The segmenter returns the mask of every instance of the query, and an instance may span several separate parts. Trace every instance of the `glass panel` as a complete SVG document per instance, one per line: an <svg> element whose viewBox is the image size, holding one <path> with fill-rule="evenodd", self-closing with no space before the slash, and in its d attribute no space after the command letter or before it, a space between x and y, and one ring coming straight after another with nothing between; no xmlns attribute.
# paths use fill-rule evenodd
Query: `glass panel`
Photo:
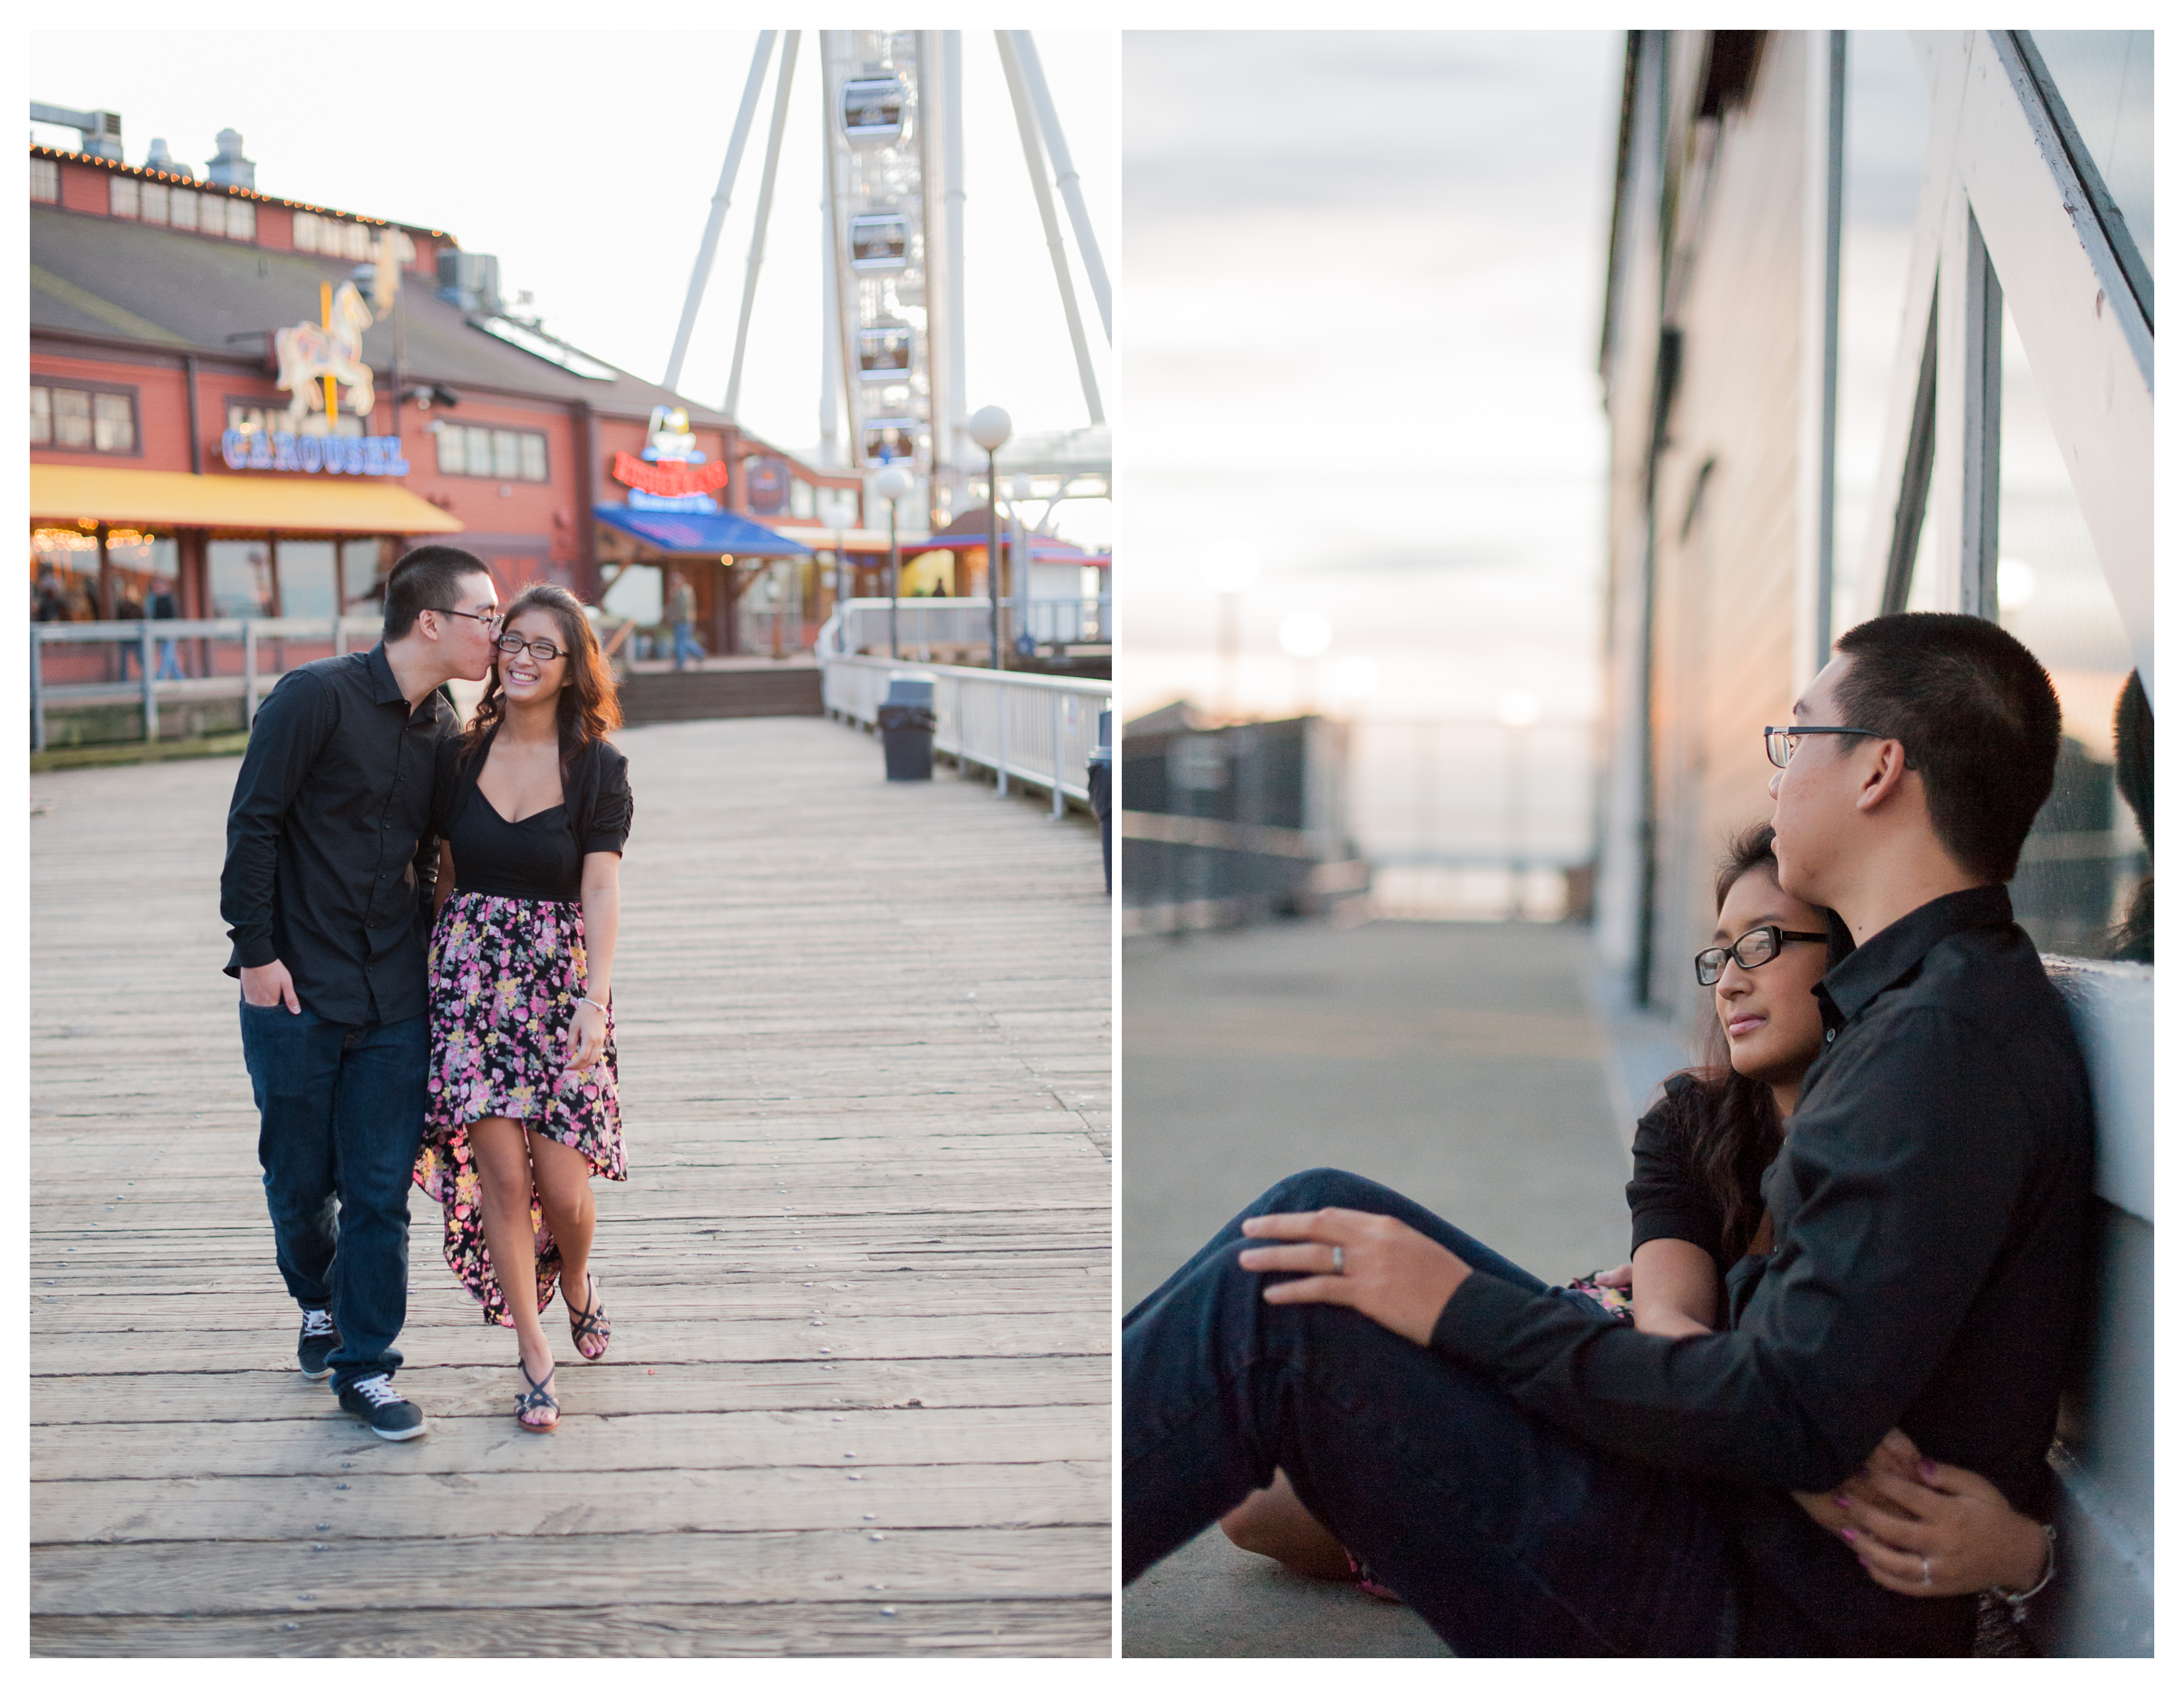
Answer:
<svg viewBox="0 0 2184 1688"><path fill-rule="evenodd" d="M146 615L170 619L179 614L179 553L173 536L115 526L109 530L108 558L113 572L116 617L132 620Z"/></svg>
<svg viewBox="0 0 2184 1688"><path fill-rule="evenodd" d="M520 437L521 478L526 481L542 482L548 479L546 442L543 435L525 433Z"/></svg>
<svg viewBox="0 0 2184 1688"><path fill-rule="evenodd" d="M461 427L451 425L442 427L437 434L437 460L439 472L448 475L461 475L465 473L465 432Z"/></svg>
<svg viewBox="0 0 2184 1688"><path fill-rule="evenodd" d="M1844 630L1856 616L1882 444L1888 392L1903 327L1903 309L1930 118L1930 96L1907 33L1897 31L1852 31L1848 33L1846 73L1843 212L1838 320L1837 467L1834 628Z"/></svg>
<svg viewBox="0 0 2184 1688"><path fill-rule="evenodd" d="M34 203L57 203L59 197L58 168L57 160L33 159L30 161L30 197Z"/></svg>
<svg viewBox="0 0 2184 1688"><path fill-rule="evenodd" d="M272 610L272 567L270 545L264 540L212 540L206 544L207 569L214 617L267 616Z"/></svg>
<svg viewBox="0 0 2184 1688"><path fill-rule="evenodd" d="M94 534L75 527L34 527L30 538L33 617L42 621L83 621L97 619L96 585L98 572L97 540Z"/></svg>
<svg viewBox="0 0 2184 1688"><path fill-rule="evenodd" d="M600 607L605 615L615 619L631 621L643 627L659 623L663 613L664 596L661 569L651 565L632 565L624 567L603 595Z"/></svg>
<svg viewBox="0 0 2184 1688"><path fill-rule="evenodd" d="M466 473L475 476L490 476L493 460L493 444L491 431L482 427L470 427L465 430Z"/></svg>
<svg viewBox="0 0 2184 1688"><path fill-rule="evenodd" d="M53 440L52 399L49 389L34 385L30 389L30 441L34 445L50 445Z"/></svg>
<svg viewBox="0 0 2184 1688"><path fill-rule="evenodd" d="M100 393L93 395L94 448L101 452L134 453L136 446L132 400L125 394Z"/></svg>
<svg viewBox="0 0 2184 1688"><path fill-rule="evenodd" d="M2004 305L1997 591L2002 621L2048 667L2062 705L2064 738L2053 793L2035 822L2011 889L2019 919L2044 951L2075 955L2106 955L2150 859L2129 805L2117 800L2117 706L2133 666L2130 645L2070 481L2063 454L2041 403L2013 316Z"/></svg>
<svg viewBox="0 0 2184 1688"><path fill-rule="evenodd" d="M510 431L495 430L492 436L492 464L493 475L499 478L510 480L518 478L521 466L520 437Z"/></svg>
<svg viewBox="0 0 2184 1688"><path fill-rule="evenodd" d="M333 614L337 573L337 548L334 542L282 539L278 545L281 613L285 616L331 618Z"/></svg>
<svg viewBox="0 0 2184 1688"><path fill-rule="evenodd" d="M169 221L170 190L167 184L146 181L140 183L141 219L146 222L164 225Z"/></svg>
<svg viewBox="0 0 2184 1688"><path fill-rule="evenodd" d="M70 448L90 448L92 442L90 397L86 393L68 389L53 389L52 396L55 446Z"/></svg>
<svg viewBox="0 0 2184 1688"><path fill-rule="evenodd" d="M199 226L198 210L201 196L191 190L175 188L170 191L169 220L175 228L193 230Z"/></svg>
<svg viewBox="0 0 2184 1688"><path fill-rule="evenodd" d="M315 253L318 250L320 219L315 214L299 211L294 214L292 223L292 244L296 251Z"/></svg>
<svg viewBox="0 0 2184 1688"><path fill-rule="evenodd" d="M384 601L382 582L398 555L398 541L385 538L346 540L342 543L341 560L344 614L375 613Z"/></svg>
<svg viewBox="0 0 2184 1688"><path fill-rule="evenodd" d="M133 219L139 215L139 182L135 177L115 176L109 182L109 210L111 214L117 217Z"/></svg>
<svg viewBox="0 0 2184 1688"><path fill-rule="evenodd" d="M2154 272L2154 191L2153 34L2148 31L2033 31L2031 36L2104 184L2116 202L2150 276Z"/></svg>
<svg viewBox="0 0 2184 1688"><path fill-rule="evenodd" d="M248 433L264 430L269 426L269 418L264 408L231 402L227 408L227 426Z"/></svg>
<svg viewBox="0 0 2184 1688"><path fill-rule="evenodd" d="M255 203L248 200L235 198L227 203L227 232L231 239L255 241Z"/></svg>

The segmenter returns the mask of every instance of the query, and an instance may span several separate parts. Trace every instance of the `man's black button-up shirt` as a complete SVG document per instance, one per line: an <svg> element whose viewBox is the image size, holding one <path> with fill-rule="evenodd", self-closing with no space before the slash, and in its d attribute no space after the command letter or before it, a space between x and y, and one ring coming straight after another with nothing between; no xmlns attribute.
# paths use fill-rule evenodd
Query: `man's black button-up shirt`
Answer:
<svg viewBox="0 0 2184 1688"><path fill-rule="evenodd" d="M1807 1076L1782 1150L1762 1184L1778 1244L1760 1270L1732 1272L1727 1331L1674 1340L1605 1324L1561 1300L1475 1273L1452 1295L1434 1333L1434 1346L1483 1368L1524 1406L1596 1446L1721 1485L1724 1519L1758 1581L1844 1651L1942 1652L1970 1634L1970 1599L1917 1601L1880 1590L1846 1549L1805 1517L1786 1491L1832 1487L1898 1424L1929 1457L1980 1472L2021 1508L2029 1507L2052 1434L2075 1316L2093 1141L2089 1084L2065 1008L2000 887L1939 897L1877 933L1833 968L1816 989L1829 1039Z"/></svg>
<svg viewBox="0 0 2184 1688"><path fill-rule="evenodd" d="M353 1025L395 1021L425 1011L426 950L437 840L428 834L437 744L455 729L454 715L437 692L411 710L380 645L368 651L311 662L285 675L259 708L231 805L220 904L233 945L227 973L280 960L287 966L301 1004L326 1019Z"/></svg>

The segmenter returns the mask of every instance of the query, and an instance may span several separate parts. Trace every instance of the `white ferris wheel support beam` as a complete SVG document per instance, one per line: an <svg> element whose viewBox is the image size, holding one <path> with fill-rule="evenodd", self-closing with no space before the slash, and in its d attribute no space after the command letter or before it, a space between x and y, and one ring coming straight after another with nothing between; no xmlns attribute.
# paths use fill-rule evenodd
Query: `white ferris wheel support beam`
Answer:
<svg viewBox="0 0 2184 1688"><path fill-rule="evenodd" d="M944 427L947 438L946 461L951 468L966 458L964 430L969 415L967 404L964 227L965 207L961 31L943 31L942 54L944 91L943 114L944 196L946 318L944 351L946 365L946 415L933 418L937 438Z"/></svg>
<svg viewBox="0 0 2184 1688"><path fill-rule="evenodd" d="M787 31L777 82L775 101L747 265L731 373L723 410L733 420L736 417L758 278L762 263L784 133L800 31Z"/></svg>
<svg viewBox="0 0 2184 1688"><path fill-rule="evenodd" d="M1010 32L1054 170L1056 185L1067 209L1108 343L1112 345L1112 317L1110 285L1081 190L1081 180L1073 165L1055 105L1050 97L1031 31L1019 30Z"/></svg>
<svg viewBox="0 0 2184 1688"><path fill-rule="evenodd" d="M1091 423L1097 425L1105 421L1086 340L1035 125L1026 90L1022 70L1008 31L995 31L995 37L1057 283Z"/></svg>
<svg viewBox="0 0 2184 1688"><path fill-rule="evenodd" d="M760 33L738 112L690 281L663 384L671 391L677 386L697 314L708 280L767 64L778 31L766 30Z"/></svg>

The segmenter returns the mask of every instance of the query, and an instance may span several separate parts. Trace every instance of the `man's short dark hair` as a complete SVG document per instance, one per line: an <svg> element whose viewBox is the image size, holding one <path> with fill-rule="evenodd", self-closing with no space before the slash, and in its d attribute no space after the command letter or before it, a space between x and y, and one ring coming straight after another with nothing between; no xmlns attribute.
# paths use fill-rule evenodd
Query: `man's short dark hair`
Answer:
<svg viewBox="0 0 2184 1688"><path fill-rule="evenodd" d="M1864 727L1903 743L1908 768L1921 774L1930 816L1937 838L1962 866L1985 883L2003 883L2013 877L2025 836L2053 786L2061 733L2060 708L2046 670L2025 647L1997 623L1964 615L1914 612L1880 616L1852 629L1836 640L1836 649L1852 660L1836 691L1843 725ZM1840 747L1861 742L1845 737Z"/></svg>
<svg viewBox="0 0 2184 1688"><path fill-rule="evenodd" d="M455 609L460 582L474 575L491 575L488 565L476 555L456 547L436 544L421 547L403 556L388 577L385 589L383 638L389 643L406 636L415 626L420 610Z"/></svg>

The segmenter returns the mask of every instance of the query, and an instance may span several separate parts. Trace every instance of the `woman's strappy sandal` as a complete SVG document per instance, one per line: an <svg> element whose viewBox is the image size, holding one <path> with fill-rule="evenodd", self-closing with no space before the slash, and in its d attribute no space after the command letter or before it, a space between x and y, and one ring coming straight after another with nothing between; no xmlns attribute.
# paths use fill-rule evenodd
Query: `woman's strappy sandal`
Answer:
<svg viewBox="0 0 2184 1688"><path fill-rule="evenodd" d="M572 1340L581 1357L589 1362L604 1357L611 1335L611 1325L597 1294L595 1280L588 1272L587 1286L590 1310L580 1312L571 1298L565 1296L570 1315ZM583 1345L587 1339L596 1337L601 1345L596 1352L587 1351Z"/></svg>
<svg viewBox="0 0 2184 1688"><path fill-rule="evenodd" d="M520 1428L526 1431L542 1434L553 1432L559 1427L559 1402L546 1387L554 1373L550 1364L545 1379L534 1381L519 1357L519 1373L529 1387L527 1393L519 1394L516 1399L516 1421ZM529 1422L523 1414L543 1409L551 1411L554 1417L549 1421L543 1423Z"/></svg>

